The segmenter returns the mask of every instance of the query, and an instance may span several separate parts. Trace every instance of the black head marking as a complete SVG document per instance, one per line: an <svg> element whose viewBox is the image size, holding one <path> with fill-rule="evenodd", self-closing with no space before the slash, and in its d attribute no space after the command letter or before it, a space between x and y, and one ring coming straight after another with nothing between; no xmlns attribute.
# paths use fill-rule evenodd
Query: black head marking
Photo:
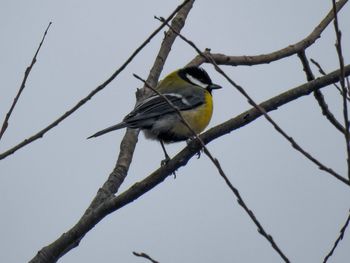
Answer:
<svg viewBox="0 0 350 263"><path fill-rule="evenodd" d="M192 80L198 80L198 82L202 83L202 84L207 86L212 84L212 82L209 76L205 70L199 67L191 66L193 67L186 67L182 69L179 70L179 76L183 79L195 85L198 85L198 83L196 83Z"/></svg>

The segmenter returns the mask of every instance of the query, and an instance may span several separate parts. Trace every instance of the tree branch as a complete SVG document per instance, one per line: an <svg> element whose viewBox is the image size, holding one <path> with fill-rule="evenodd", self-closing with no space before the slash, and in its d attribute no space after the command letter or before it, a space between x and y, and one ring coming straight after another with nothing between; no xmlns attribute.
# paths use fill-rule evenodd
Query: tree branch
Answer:
<svg viewBox="0 0 350 263"><path fill-rule="evenodd" d="M222 65L229 65L233 66L244 65L250 66L260 64L264 64L279 60L286 57L294 55L312 45L321 35L324 30L332 21L334 17L334 13L331 9L324 19L314 29L307 37L296 43L288 46L279 50L266 54L258 55L254 56L250 55L244 56L228 56L223 54L213 53L209 54L217 64ZM200 65L206 62L210 62L204 57L198 55L187 65ZM346 4L348 0L339 0L336 4L336 10L337 12Z"/></svg>
<svg viewBox="0 0 350 263"><path fill-rule="evenodd" d="M339 243L343 238L346 230L349 224L350 220L350 212L345 223L342 228L341 227L340 233L338 237L334 243L333 246L330 251L325 257L323 262L326 263L330 257L331 257Z"/></svg>
<svg viewBox="0 0 350 263"><path fill-rule="evenodd" d="M327 104L321 91L317 89L314 93L314 96L318 102L318 103L322 110L322 114L329 120L331 124L333 124L335 128L336 128L343 133L345 133L345 129L344 128L338 121L329 109ZM304 71L306 75L307 80L310 81L315 79L314 75L311 70L310 65L306 56L305 51L302 51L298 53L299 60L300 59L303 66Z"/></svg>
<svg viewBox="0 0 350 263"><path fill-rule="evenodd" d="M145 258L152 262L153 263L159 263L159 262L150 257L148 254L141 252L142 253L132 252L135 256Z"/></svg>
<svg viewBox="0 0 350 263"><path fill-rule="evenodd" d="M327 73L326 73L318 62L312 58L310 58L310 60L318 69L319 73L323 75L327 75ZM335 86L337 88L341 95L343 95L341 88L335 83L332 85ZM350 100L349 96L347 96L347 100Z"/></svg>
<svg viewBox="0 0 350 263"><path fill-rule="evenodd" d="M338 19L335 0L332 0L334 17L334 27L336 35L336 44L335 44L339 61L340 69L341 73L340 84L342 90L343 96L343 114L345 130L344 134L346 145L347 156L348 176L348 177L350 181L350 145L349 124L348 108L347 103L347 95L349 91L346 89L345 82L344 62L343 53L342 55L341 35L341 31L339 30Z"/></svg>
<svg viewBox="0 0 350 263"><path fill-rule="evenodd" d="M1 128L0 133L0 141L9 124L8 122L13 111L19 99L19 98L25 87L27 79L33 67L37 60L37 56L39 52L44 41L48 31L52 23L53 22L50 22L47 27L42 38L41 42L40 42L38 47L33 58L32 59L31 64L27 67L20 87L17 94L14 99L12 104L7 114L6 115Z"/></svg>

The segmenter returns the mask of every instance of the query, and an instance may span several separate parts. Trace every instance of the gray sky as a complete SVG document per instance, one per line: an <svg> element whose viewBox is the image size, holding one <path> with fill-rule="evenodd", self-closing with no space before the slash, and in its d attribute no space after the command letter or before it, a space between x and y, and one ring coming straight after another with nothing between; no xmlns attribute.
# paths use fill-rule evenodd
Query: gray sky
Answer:
<svg viewBox="0 0 350 263"><path fill-rule="evenodd" d="M81 1L31 1L1 0L0 5L0 66L1 78L0 116L2 120L10 106L49 20L53 23L24 91L10 121L10 125L0 144L1 153L44 127L63 113L109 76L159 24L152 16L167 16L178 5L179 1ZM131 75L135 73L146 78L158 49L163 35L159 34L115 81L72 116L40 139L0 162L0 206L2 210L0 229L0 262L25 262L32 258L39 249L51 242L76 223L113 167L124 131L118 131L87 142L86 137L97 131L121 120L134 106L134 91L142 84ZM63 257L59 262L147 262L132 255L132 251L145 252L161 262L281 262L280 258L267 241L258 234L254 225L239 205L211 163L203 154L200 159L192 159L185 168L179 170L176 180L170 177L163 183L131 204L106 218L87 234L78 247ZM213 142L208 146L256 216L292 262L321 262L330 249L348 214L350 193L349 188L320 170L298 153L262 118L255 122ZM252 55L270 52L296 42L307 36L331 8L331 1L310 0L268 1L196 1L182 32L203 49L209 47L212 51L232 55ZM286 105L270 115L309 152L341 174L347 172L344 139L323 117L313 95ZM225 71L247 91L256 101L260 102L305 82L305 77L297 56L267 65L248 67L224 67ZM225 87L214 94L215 108L211 127L250 108L245 99L208 65L203 65L215 82ZM147 141L141 134L129 174L122 188L124 190L159 167L163 154L157 142ZM333 26L329 26L313 47L307 50L307 55L319 61L329 73L338 67ZM192 48L178 39L175 44L161 76L188 63L196 54ZM349 3L341 12L339 18L342 31L345 62L349 63L350 51L350 8ZM350 256L350 234L346 233L330 262L347 262ZM331 109L341 119L341 99L332 86L323 90ZM184 147L185 142L167 146L172 156Z"/></svg>

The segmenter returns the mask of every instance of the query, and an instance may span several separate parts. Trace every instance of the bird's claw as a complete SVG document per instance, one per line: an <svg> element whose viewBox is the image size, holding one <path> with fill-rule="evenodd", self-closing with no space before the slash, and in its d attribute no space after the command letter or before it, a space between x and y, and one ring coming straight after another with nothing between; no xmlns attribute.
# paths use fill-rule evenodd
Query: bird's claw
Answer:
<svg viewBox="0 0 350 263"><path fill-rule="evenodd" d="M165 159L161 161L161 166L163 166L168 165L166 164L170 161L170 157L168 156L167 155ZM176 174L175 170L172 174L174 175L174 179L176 179Z"/></svg>
<svg viewBox="0 0 350 263"><path fill-rule="evenodd" d="M161 161L161 166L164 166L170 161L170 157L168 156L167 155L165 159Z"/></svg>

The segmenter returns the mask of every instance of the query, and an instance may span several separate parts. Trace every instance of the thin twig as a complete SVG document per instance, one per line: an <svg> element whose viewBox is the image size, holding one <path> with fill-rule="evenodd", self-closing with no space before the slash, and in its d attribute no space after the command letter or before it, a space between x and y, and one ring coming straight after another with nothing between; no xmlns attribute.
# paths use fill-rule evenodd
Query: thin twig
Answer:
<svg viewBox="0 0 350 263"><path fill-rule="evenodd" d="M211 57L203 53L194 43L183 36L178 32L177 33L181 39L182 39L196 50L199 55L205 56L207 61L209 61L220 74L233 86L247 99L248 103L258 110L273 126L283 137L289 141L292 147L298 151L308 159L319 167L319 169L324 171L330 174L340 180L343 180L344 178L332 169L326 166L319 161L310 154L303 149L299 144L297 144L295 140L283 131L279 125L268 115L266 111L255 102L246 92L241 86L236 83L230 78L228 76L217 64ZM166 25L170 28L172 27L169 24ZM164 19L160 18L161 22Z"/></svg>
<svg viewBox="0 0 350 263"><path fill-rule="evenodd" d="M336 35L336 44L335 44L338 56L341 74L340 80L340 84L343 94L343 112L345 131L344 135L346 144L347 157L348 175L349 181L350 179L350 145L349 124L348 110L347 101L347 95L349 91L346 89L345 82L345 77L344 60L342 52L341 37L341 32L339 29L337 12L336 5L336 1L332 0L334 17L334 27Z"/></svg>
<svg viewBox="0 0 350 263"><path fill-rule="evenodd" d="M323 262L326 263L328 260L332 255L337 247L339 243L343 238L346 230L349 224L350 220L350 212L345 223L342 227L340 231L340 233L338 237L334 243L333 246L330 251L325 257Z"/></svg>
<svg viewBox="0 0 350 263"><path fill-rule="evenodd" d="M44 41L48 31L52 23L53 22L50 22L47 27L36 51L34 57L33 57L30 65L26 68L23 80L17 94L14 99L12 104L7 114L6 115L1 128L0 133L0 141L9 124L9 120L12 113L19 99L19 98L25 87L27 79L33 67L37 60L37 56L39 52Z"/></svg>
<svg viewBox="0 0 350 263"><path fill-rule="evenodd" d="M323 70L323 68L321 66L315 59L311 58L310 57L310 61L318 68L319 73L323 75L324 76L328 74ZM337 88L341 95L343 95L341 88L336 84L338 83L334 83L333 86L335 86ZM347 96L347 99L350 100L349 96Z"/></svg>
<svg viewBox="0 0 350 263"><path fill-rule="evenodd" d="M189 2L189 0L185 0L182 4L177 7L166 20L166 23L161 24L130 56L108 79L98 86L93 90L85 97L78 102L78 103L49 125L40 131L26 139L20 143L13 147L0 154L0 160L5 158L20 149L38 139L43 137L47 132L56 126L76 111L87 102L95 95L102 90L120 74L126 67L135 57L151 40L156 34L162 30L162 29L174 16L183 6Z"/></svg>
<svg viewBox="0 0 350 263"><path fill-rule="evenodd" d="M321 91L317 89L314 93L314 96L322 110L322 114L329 120L331 124L333 124L335 128L337 128L340 132L345 133L345 129L344 128L338 121L329 109L324 97ZM298 56L301 61L305 73L307 78L307 81L311 81L315 79L314 75L311 69L310 65L306 56L305 51L298 52Z"/></svg>
<svg viewBox="0 0 350 263"><path fill-rule="evenodd" d="M243 208L248 215L258 228L258 233L265 237L270 244L281 257L285 262L290 262L286 255L282 251L279 247L275 242L272 236L268 234L265 230L262 225L256 217L252 210L250 210L241 196L237 188L234 187L223 170L217 158L214 158L213 156L207 148L202 140L196 133L192 128L189 123L185 120L180 111L172 102L157 90L152 87L144 80L137 75L133 74L136 78L142 81L145 85L159 96L163 98L177 113L181 120L192 133L195 138L199 142L205 153L215 166L218 169L219 173L232 192L233 192L237 199L238 204Z"/></svg>
<svg viewBox="0 0 350 263"><path fill-rule="evenodd" d="M132 252L135 256L140 257L141 257L145 258L149 260L153 263L159 263L159 262L150 257L148 254L142 252L140 253L136 252Z"/></svg>

